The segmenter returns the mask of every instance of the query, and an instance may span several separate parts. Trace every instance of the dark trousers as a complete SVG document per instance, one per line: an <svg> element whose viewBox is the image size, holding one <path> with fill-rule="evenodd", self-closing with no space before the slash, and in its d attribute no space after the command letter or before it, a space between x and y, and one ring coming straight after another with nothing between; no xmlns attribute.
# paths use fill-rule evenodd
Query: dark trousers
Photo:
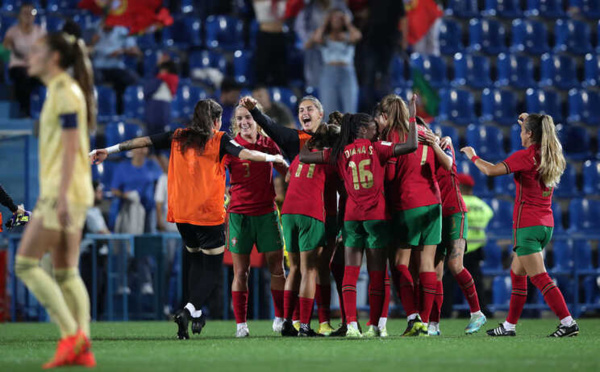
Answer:
<svg viewBox="0 0 600 372"><path fill-rule="evenodd" d="M26 67L14 67L9 69L9 76L13 84L14 92L16 98L19 104L22 117L23 116L30 116L30 95L35 88L40 85L40 81L36 78L29 77Z"/></svg>
<svg viewBox="0 0 600 372"><path fill-rule="evenodd" d="M286 38L284 33L270 33L259 31L257 35L255 58L256 83L271 86L287 86L287 73L286 69L287 63L287 55Z"/></svg>
<svg viewBox="0 0 600 372"><path fill-rule="evenodd" d="M372 112L377 102L384 96L391 92L391 88L389 82L389 73L391 60L394 53L395 49L392 45L377 44L365 42L359 46L359 50L361 58L357 62L359 73L362 101L361 111L366 112Z"/></svg>
<svg viewBox="0 0 600 372"><path fill-rule="evenodd" d="M95 79L97 83L107 83L113 86L117 95L117 112L119 115L123 113L123 95L125 90L128 86L136 84L139 81L139 77L136 72L128 69L110 68L106 69L95 69Z"/></svg>

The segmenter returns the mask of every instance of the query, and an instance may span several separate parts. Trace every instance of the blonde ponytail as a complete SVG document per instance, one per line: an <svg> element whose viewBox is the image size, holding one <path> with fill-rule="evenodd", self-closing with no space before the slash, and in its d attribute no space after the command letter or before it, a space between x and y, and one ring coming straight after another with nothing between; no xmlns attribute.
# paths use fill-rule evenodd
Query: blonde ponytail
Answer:
<svg viewBox="0 0 600 372"><path fill-rule="evenodd" d="M537 169L540 175L540 178L543 184L550 188L556 187L559 183L560 179L566 168L566 161L563 152L562 146L557 136L554 121L550 115L531 114L526 118L526 129L532 132L532 141L540 145L541 158L540 163Z"/></svg>
<svg viewBox="0 0 600 372"><path fill-rule="evenodd" d="M383 138L389 140L392 132L397 132L402 139L408 132L408 124L409 112L406 104L399 95L391 94L384 97L377 110L381 113L387 115L387 125L383 132Z"/></svg>

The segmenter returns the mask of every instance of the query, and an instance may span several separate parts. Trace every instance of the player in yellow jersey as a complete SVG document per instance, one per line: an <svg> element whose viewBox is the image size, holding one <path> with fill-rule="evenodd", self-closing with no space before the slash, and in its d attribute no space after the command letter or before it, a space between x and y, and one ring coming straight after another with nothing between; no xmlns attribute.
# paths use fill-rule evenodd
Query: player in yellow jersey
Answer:
<svg viewBox="0 0 600 372"><path fill-rule="evenodd" d="M96 366L90 347L90 305L88 293L78 271L79 249L86 212L93 202L90 164L88 160L89 144L89 131L94 129L96 112L93 90L93 75L90 62L84 42L64 33L53 33L40 38L30 51L28 73L38 78L47 86L47 96L41 112L39 135L39 174L40 194L31 221L25 231L16 255L15 270L17 275L45 308L54 322L59 325L61 336L54 358L42 367L49 368L70 365ZM39 261L46 252L50 252L55 275L55 280L39 267ZM73 77L66 71L72 67Z"/></svg>

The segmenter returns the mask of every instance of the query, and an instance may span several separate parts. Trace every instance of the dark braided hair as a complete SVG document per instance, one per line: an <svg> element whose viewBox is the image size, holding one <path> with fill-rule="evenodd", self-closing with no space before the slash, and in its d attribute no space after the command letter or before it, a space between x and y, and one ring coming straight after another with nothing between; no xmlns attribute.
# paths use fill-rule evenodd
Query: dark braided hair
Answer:
<svg viewBox="0 0 600 372"><path fill-rule="evenodd" d="M357 139L358 131L360 127L368 126L372 119L370 115L363 113L359 113L355 114L344 114L341 124L341 129L340 134L336 142L333 146L330 161L331 165L335 165L339 156L347 145L353 142Z"/></svg>

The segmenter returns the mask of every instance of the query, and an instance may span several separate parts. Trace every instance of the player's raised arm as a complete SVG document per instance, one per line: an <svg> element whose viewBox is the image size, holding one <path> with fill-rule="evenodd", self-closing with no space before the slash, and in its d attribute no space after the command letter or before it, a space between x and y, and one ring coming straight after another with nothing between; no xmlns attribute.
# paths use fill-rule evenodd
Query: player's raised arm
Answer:
<svg viewBox="0 0 600 372"><path fill-rule="evenodd" d="M425 133L424 141L433 149L436 156L437 161L439 162L443 169L447 170L451 170L453 163L451 150L447 146L446 148L450 153L446 152L442 147L440 138L434 134L431 130L427 130Z"/></svg>
<svg viewBox="0 0 600 372"><path fill-rule="evenodd" d="M416 103L417 95L413 93L413 95L408 106L409 110L409 130L406 142L399 144L395 144L393 153L395 157L397 156L414 152L418 149L418 138L416 126Z"/></svg>
<svg viewBox="0 0 600 372"><path fill-rule="evenodd" d="M115 153L132 150L138 148L148 147L153 146L163 148L163 147L168 148L172 139L173 132L167 132L156 135L139 137L102 149L96 149L90 152L89 156L92 164L99 164L106 160L109 155ZM162 142L169 142L165 143Z"/></svg>
<svg viewBox="0 0 600 372"><path fill-rule="evenodd" d="M488 176L497 176L509 174L510 172L504 162L493 164L480 158L472 147L468 146L467 147L463 147L460 151L466 155L475 165L481 172Z"/></svg>

